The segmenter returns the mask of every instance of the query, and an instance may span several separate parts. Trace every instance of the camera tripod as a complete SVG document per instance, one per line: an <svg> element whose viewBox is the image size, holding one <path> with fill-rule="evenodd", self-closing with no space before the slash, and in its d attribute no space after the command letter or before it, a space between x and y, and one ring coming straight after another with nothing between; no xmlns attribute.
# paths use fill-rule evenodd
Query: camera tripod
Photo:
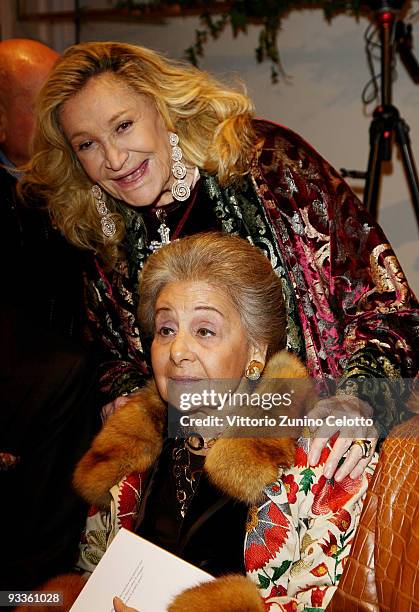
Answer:
<svg viewBox="0 0 419 612"><path fill-rule="evenodd" d="M374 2L367 3L376 10L381 42L381 82L380 103L374 111L369 131L369 139L370 149L366 173L346 171L343 168L343 175L359 178L365 178L364 203L371 215L376 219L378 210L378 201L383 161L391 161L394 140L398 146L407 180L418 225L419 225L419 181L411 146L409 134L409 127L396 108L392 103L392 77L391 73L394 50L393 38L395 40L396 24L396 14L402 7L402 2Z"/></svg>

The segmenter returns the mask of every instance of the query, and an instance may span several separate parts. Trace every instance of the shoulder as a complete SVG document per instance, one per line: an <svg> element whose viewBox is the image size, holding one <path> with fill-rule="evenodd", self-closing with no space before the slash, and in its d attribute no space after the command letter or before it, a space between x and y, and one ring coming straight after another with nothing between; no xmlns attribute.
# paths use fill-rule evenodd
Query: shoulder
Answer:
<svg viewBox="0 0 419 612"><path fill-rule="evenodd" d="M258 165L271 170L284 170L288 169L295 173L318 178L341 179L339 173L300 135L286 126L263 119L255 119L254 126L257 137L262 139L263 143L258 161Z"/></svg>
<svg viewBox="0 0 419 612"><path fill-rule="evenodd" d="M258 136L262 136L264 139L264 148L267 148L279 145L294 147L302 146L314 150L298 133L286 126L266 119L258 118L254 120L254 128Z"/></svg>

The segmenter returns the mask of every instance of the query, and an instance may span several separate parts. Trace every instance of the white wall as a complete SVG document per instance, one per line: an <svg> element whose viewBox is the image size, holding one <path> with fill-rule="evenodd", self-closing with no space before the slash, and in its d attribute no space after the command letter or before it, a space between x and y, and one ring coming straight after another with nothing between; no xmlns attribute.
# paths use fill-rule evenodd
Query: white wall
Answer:
<svg viewBox="0 0 419 612"><path fill-rule="evenodd" d="M272 85L270 81L270 69L268 64L257 64L254 58L254 50L257 45L258 28L251 25L247 36L241 35L235 40L229 31L207 45L201 67L224 77L238 76L244 80L256 104L258 114L286 125L299 132L336 167L365 169L369 151L368 130L374 105L366 110L361 103L361 91L370 77L367 67L363 37L368 21L364 17L358 21L348 16L339 16L328 25L320 10L293 11L284 22L279 38L282 62L292 82ZM413 288L419 294L419 245L418 230L401 163L394 149L394 160L383 178L379 220L393 245ZM181 57L185 48L192 42L198 22L196 18L178 18L167 21L166 25L142 25L138 23L89 23L82 25L81 40L118 40L137 43L157 49L175 57ZM419 87L411 81L402 65L398 62L393 101L410 126L413 152L419 166ZM52 26L43 25L38 37L61 51L75 40L73 24L56 24ZM37 25L21 23L16 26L18 35L37 37ZM351 181L351 185L362 196L363 181ZM71 7L72 2L68 0L55 1L60 8ZM412 10L419 10L419 1L411 2ZM419 22L414 31L419 41ZM416 53L419 57L419 42L416 43ZM95 0L89 0L88 5L94 7ZM2 6L12 0L2 0ZM96 4L105 4L97 0Z"/></svg>

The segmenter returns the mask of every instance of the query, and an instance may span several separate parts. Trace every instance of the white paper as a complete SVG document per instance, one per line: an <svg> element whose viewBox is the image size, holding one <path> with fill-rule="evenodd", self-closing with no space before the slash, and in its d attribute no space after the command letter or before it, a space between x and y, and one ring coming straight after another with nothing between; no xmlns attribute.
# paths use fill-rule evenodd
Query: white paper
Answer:
<svg viewBox="0 0 419 612"><path fill-rule="evenodd" d="M211 575L125 529L121 529L114 539L69 612L113 612L113 597L118 596L128 605L142 612L166 612L168 606L176 595L188 588L213 579Z"/></svg>

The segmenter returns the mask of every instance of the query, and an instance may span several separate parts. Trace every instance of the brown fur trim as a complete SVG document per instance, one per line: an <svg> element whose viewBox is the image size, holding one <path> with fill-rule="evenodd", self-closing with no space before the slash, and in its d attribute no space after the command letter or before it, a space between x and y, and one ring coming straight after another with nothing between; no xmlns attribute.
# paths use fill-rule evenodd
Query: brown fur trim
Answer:
<svg viewBox="0 0 419 612"><path fill-rule="evenodd" d="M175 599L168 607L168 612L213 612L217 611L228 612L265 612L265 606L256 585L244 576L238 575L229 575L191 588L184 591L179 595Z"/></svg>
<svg viewBox="0 0 419 612"><path fill-rule="evenodd" d="M109 490L122 479L122 477L135 471L142 472L149 468L157 458L161 449L163 432L166 421L166 406L158 394L154 382L150 382L144 389L110 417L100 433L96 436L90 449L82 458L78 464L74 474L73 483L76 490L88 503L93 504L101 508L108 508L110 501Z"/></svg>
<svg viewBox="0 0 419 612"><path fill-rule="evenodd" d="M263 495L263 489L268 485L276 481L279 475L279 468L292 465L295 454L295 442L289 438L277 439L261 439L237 438L235 439L221 439L216 442L207 455L205 463L205 469L212 483L225 494L245 503L252 505L258 503Z"/></svg>
<svg viewBox="0 0 419 612"><path fill-rule="evenodd" d="M153 381L137 395L112 415L94 441L91 448L79 462L74 475L74 485L79 494L89 503L106 509L110 502L109 490L125 476L135 471L142 472L152 465L160 453L166 420L166 406L159 395ZM212 482L224 493L246 503L254 504L261 498L263 489L278 478L278 469L292 466L295 449L295 442L289 438L243 438L243 432L230 428L213 446L206 457L205 468ZM288 416L298 416L315 402L315 396L312 383L304 366L294 355L284 350L270 358L256 392L284 393L292 388L294 392ZM261 408L250 407L244 408L246 416L261 416ZM298 386L292 383L298 378ZM282 413L285 408L278 408Z"/></svg>
<svg viewBox="0 0 419 612"><path fill-rule="evenodd" d="M77 598L79 594L85 585L87 580L80 574L64 574L56 577L49 580L36 590L43 593L60 592L63 596L62 605L42 605L20 606L15 608L15 612L68 612Z"/></svg>
<svg viewBox="0 0 419 612"><path fill-rule="evenodd" d="M295 440L288 437L277 438L265 437L244 438L242 429L232 428L215 443L208 453L205 462L205 469L212 483L225 494L251 505L258 503L263 496L263 489L280 477L279 469L291 467L295 456ZM299 359L286 351L282 351L272 357L264 371L263 377L256 390L260 395L266 392L283 394L293 388L292 403L288 410L290 417L297 417L314 404L316 397L314 387L306 369ZM246 416L261 416L261 408L248 407L243 411ZM298 379L298 386L292 383ZM269 416L274 416L274 412L270 411ZM285 412L283 406L279 412Z"/></svg>
<svg viewBox="0 0 419 612"><path fill-rule="evenodd" d="M309 378L309 374L307 369L300 359L290 352L283 350L276 353L270 358L263 371L263 376L262 381L265 379L273 379L277 378L288 379L300 379Z"/></svg>

